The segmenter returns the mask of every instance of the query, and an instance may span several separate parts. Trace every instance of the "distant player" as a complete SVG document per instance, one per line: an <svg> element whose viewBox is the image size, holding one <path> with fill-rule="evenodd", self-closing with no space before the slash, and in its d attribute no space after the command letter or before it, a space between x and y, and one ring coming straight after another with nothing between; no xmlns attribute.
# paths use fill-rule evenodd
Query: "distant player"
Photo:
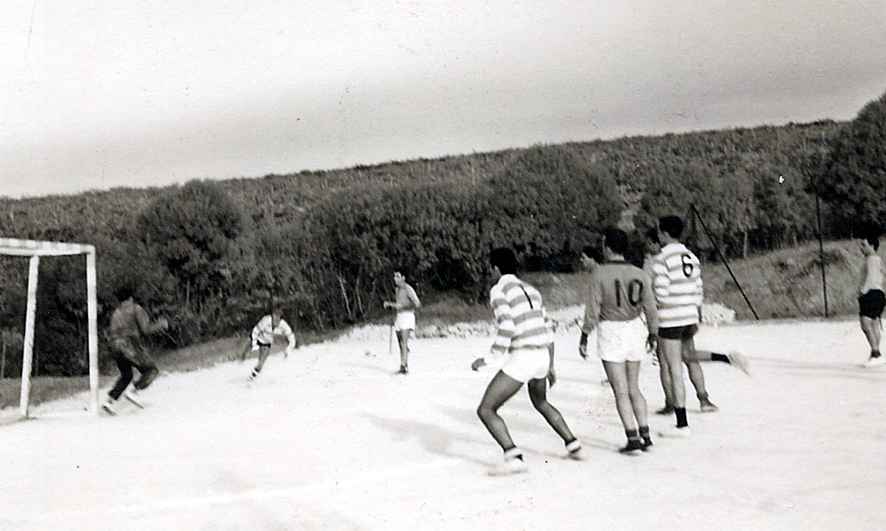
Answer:
<svg viewBox="0 0 886 531"><path fill-rule="evenodd" d="M393 276L396 289L394 302L384 301L384 308L392 308L396 310L396 315L393 328L397 336L400 353L400 368L398 374L408 374L408 355L410 351L408 344L409 336L414 332L416 325L415 310L421 307L421 303L413 287L407 283L404 275L399 271L395 271Z"/></svg>
<svg viewBox="0 0 886 531"><path fill-rule="evenodd" d="M694 340L692 352L684 352L683 360L686 365L690 380L699 398L708 396L705 387L704 375L698 362L713 361L725 362L732 365L745 373L749 375L749 364L745 357L736 351L726 354L704 350L694 349ZM661 351L661 343L658 342L655 354L658 360L660 380L665 397L665 406L655 412L660 415L667 415L674 414L673 396L670 369ZM661 251L661 245L659 239L659 230L652 228L646 232L643 269L650 277L654 278L653 265L656 257ZM709 399L700 405L703 412L710 412L717 411L717 407Z"/></svg>
<svg viewBox="0 0 886 531"><path fill-rule="evenodd" d="M476 370L485 365L503 365L488 385L477 411L478 416L504 452L504 461L489 472L493 475L504 475L527 471L522 452L514 443L504 421L498 414L498 409L527 383L531 403L563 440L569 457L573 459L583 459L580 443L573 434L557 409L547 401L546 394L548 382L552 385L556 382L552 333L545 321L545 311L541 295L536 288L516 277L517 263L514 252L508 248L496 248L490 255L492 270L497 282L490 290L490 300L497 327L496 337L486 358L478 358L472 364L472 369Z"/></svg>
<svg viewBox="0 0 886 531"><path fill-rule="evenodd" d="M283 336L287 338L288 344L283 357L288 357L298 346L297 340L291 326L282 318L282 311L278 308L273 308L268 315L263 316L253 328L251 334L251 342L246 348L259 353L257 363L248 377L248 381L252 382L261 372L264 364L270 353L275 336ZM241 356L245 356L246 349Z"/></svg>
<svg viewBox="0 0 886 531"><path fill-rule="evenodd" d="M147 313L134 299L134 289L128 282L117 288L115 295L121 303L112 314L107 335L109 345L120 374L102 407L108 413L113 415L117 413L116 404L122 393L131 402L139 407L144 407L137 393L149 386L159 373L159 369L144 344L144 338L151 334L168 329L168 322L164 317L152 322ZM139 371L141 377L133 384L133 389L126 391L133 378L133 367Z"/></svg>
<svg viewBox="0 0 886 531"><path fill-rule="evenodd" d="M861 270L859 282L858 298L860 321L861 328L870 346L870 357L863 365L869 368L883 366L886 362L879 349L881 337L881 317L886 299L883 289L882 270L882 261L878 254L880 231L873 228L868 230L864 237L859 242L860 248L864 256L864 264Z"/></svg>
<svg viewBox="0 0 886 531"><path fill-rule="evenodd" d="M602 249L597 246L592 246L588 245L583 248L580 257L581 267L584 272L588 273L588 278L587 282L582 282L589 288L593 279L593 275L599 265L605 261L604 255ZM599 384L604 385L609 383L608 378L604 375ZM584 293L583 298L587 299L588 293Z"/></svg>
<svg viewBox="0 0 886 531"><path fill-rule="evenodd" d="M639 387L639 374L643 357L648 347L651 351L655 347L658 322L656 306L650 276L642 270L625 261L625 253L628 248L628 237L624 231L611 227L604 230L604 253L607 260L596 269L589 292L580 342L580 355L587 358L586 348L588 336L594 329L598 329L598 352L616 400L616 407L627 437L627 444L619 452L630 453L648 449L652 444L647 417L647 403ZM640 316L642 312L645 316L645 325Z"/></svg>

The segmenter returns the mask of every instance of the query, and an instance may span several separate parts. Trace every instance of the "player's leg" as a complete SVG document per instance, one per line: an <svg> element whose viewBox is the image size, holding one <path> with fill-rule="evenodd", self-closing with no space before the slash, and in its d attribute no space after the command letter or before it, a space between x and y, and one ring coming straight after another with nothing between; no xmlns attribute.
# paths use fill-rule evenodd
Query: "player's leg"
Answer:
<svg viewBox="0 0 886 531"><path fill-rule="evenodd" d="M860 315L860 325L870 348L870 355L865 365L876 365L881 363L883 359L880 353L879 348L881 338L880 329L880 324L879 320L865 315Z"/></svg>
<svg viewBox="0 0 886 531"><path fill-rule="evenodd" d="M672 385L670 371L666 357L662 351L661 343L659 342L656 347L656 352L659 362L659 374L661 384L665 398L665 403L664 407L656 411L657 414L664 415L669 415L674 413Z"/></svg>
<svg viewBox="0 0 886 531"><path fill-rule="evenodd" d="M261 372L263 368L264 364L266 360L269 356L271 350L271 346L267 344L259 344L259 352L257 364L252 371L248 379L251 381L255 379Z"/></svg>
<svg viewBox="0 0 886 531"><path fill-rule="evenodd" d="M639 387L639 375L641 368L641 361L627 361L625 365L627 380L628 395L635 420L636 419L638 427L638 434L642 441L644 450L652 445L648 422L648 412L646 399Z"/></svg>
<svg viewBox="0 0 886 531"><path fill-rule="evenodd" d="M120 374L113 387L109 392L107 400L102 405L103 409L111 414L116 414L115 404L121 395L129 385L133 378L132 365L131 361L124 356L115 352L114 358L119 370Z"/></svg>
<svg viewBox="0 0 886 531"><path fill-rule="evenodd" d="M477 409L477 414L481 421L504 452L504 463L499 467L492 469L491 474L505 474L525 471L526 467L523 458L522 453L514 444L504 420L498 415L498 409L522 387L523 383L514 379L500 370L489 384Z"/></svg>
<svg viewBox="0 0 886 531"><path fill-rule="evenodd" d="M396 332L400 353L400 370L399 372L404 374L408 372L408 352L409 354L408 342L410 330L406 329L398 329Z"/></svg>
<svg viewBox="0 0 886 531"><path fill-rule="evenodd" d="M685 436L689 434L685 405L685 388L682 373L682 341L679 336L675 337L665 330L660 332L660 343L669 368L674 409L676 420L676 430L670 430L661 434L665 435Z"/></svg>
<svg viewBox="0 0 886 531"><path fill-rule="evenodd" d="M545 419L550 426L563 440L569 456L577 459L581 459L581 445L570 429L559 410L548 401L546 396L547 386L547 380L544 378L537 378L528 380L527 386L530 399L534 407Z"/></svg>
<svg viewBox="0 0 886 531"><path fill-rule="evenodd" d="M687 367L687 371L691 382L696 391L700 406L702 412L714 412L718 410L717 406L711 402L705 383L704 373L701 364L696 357L694 341L693 337L688 337L681 340L681 348L683 360Z"/></svg>
<svg viewBox="0 0 886 531"><path fill-rule="evenodd" d="M626 366L626 362L616 362L603 360L603 366L615 398L616 408L624 429L627 439L627 445L619 450L623 453L628 453L641 450L642 445L633 411L628 389L628 380Z"/></svg>

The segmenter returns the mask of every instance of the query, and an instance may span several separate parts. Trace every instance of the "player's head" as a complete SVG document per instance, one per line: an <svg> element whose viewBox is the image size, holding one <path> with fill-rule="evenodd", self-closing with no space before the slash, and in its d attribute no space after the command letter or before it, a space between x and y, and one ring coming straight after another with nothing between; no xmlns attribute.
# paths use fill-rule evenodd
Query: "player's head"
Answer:
<svg viewBox="0 0 886 531"><path fill-rule="evenodd" d="M865 229L862 235L861 242L862 251L866 254L876 254L879 248L879 244L880 230L877 228L872 226Z"/></svg>
<svg viewBox="0 0 886 531"><path fill-rule="evenodd" d="M490 264L497 269L500 275L512 274L516 274L517 268L517 261L515 253L512 249L504 247L493 249L490 255Z"/></svg>
<svg viewBox="0 0 886 531"><path fill-rule="evenodd" d="M118 285L114 291L114 294L118 301L122 302L134 297L135 291L132 283L128 281L125 281Z"/></svg>
<svg viewBox="0 0 886 531"><path fill-rule="evenodd" d="M659 234L658 230L654 228L651 228L645 232L645 252L651 255L655 255L659 253L661 248L661 243L659 238Z"/></svg>
<svg viewBox="0 0 886 531"><path fill-rule="evenodd" d="M623 257L627 251L629 243L627 234L622 230L611 226L604 229L604 247L610 254L622 256Z"/></svg>
<svg viewBox="0 0 886 531"><path fill-rule="evenodd" d="M400 286L404 284L405 284L406 280L405 275L403 274L401 270L395 270L393 274L393 278L395 285Z"/></svg>
<svg viewBox="0 0 886 531"><path fill-rule="evenodd" d="M683 220L679 217L674 215L669 215L659 218L658 227L660 236L668 237L674 241L679 240L682 235L684 228Z"/></svg>
<svg viewBox="0 0 886 531"><path fill-rule="evenodd" d="M270 310L270 314L272 319L272 323L275 328L282 318L282 313L283 313L281 308L277 306L272 306Z"/></svg>
<svg viewBox="0 0 886 531"><path fill-rule="evenodd" d="M604 261L603 253L599 247L588 245L583 247L582 252L580 257L582 266L586 271L593 271L598 265Z"/></svg>

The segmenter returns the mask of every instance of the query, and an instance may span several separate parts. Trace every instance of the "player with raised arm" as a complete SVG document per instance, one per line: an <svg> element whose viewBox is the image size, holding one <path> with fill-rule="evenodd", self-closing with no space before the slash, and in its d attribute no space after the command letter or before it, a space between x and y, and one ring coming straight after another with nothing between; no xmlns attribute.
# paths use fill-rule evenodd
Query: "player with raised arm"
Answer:
<svg viewBox="0 0 886 531"><path fill-rule="evenodd" d="M408 374L409 336L414 332L416 324L415 310L421 307L421 303L413 287L406 282L405 275L399 271L395 271L393 276L396 289L394 301L384 301L384 308L392 308L396 310L396 315L393 327L397 337L400 353L400 367L398 374Z"/></svg>
<svg viewBox="0 0 886 531"><path fill-rule="evenodd" d="M247 350L258 351L258 361L247 379L251 383L261 372L265 362L269 355L275 336L283 336L287 338L288 344L284 352L284 357L288 357L299 346L296 337L290 325L283 319L281 309L274 307L270 313L262 317L253 328L251 334L251 340L244 350L241 359L245 356Z"/></svg>
<svg viewBox="0 0 886 531"><path fill-rule="evenodd" d="M115 294L120 304L112 314L107 335L109 345L120 374L102 407L108 414L117 415L116 404L122 393L131 402L140 408L144 407L138 393L149 386L159 373L159 369L144 344L144 337L168 329L168 322L164 317L152 322L146 311L134 299L134 287L127 282L118 287ZM133 389L126 391L133 378L133 367L139 371L141 377L133 384Z"/></svg>
<svg viewBox="0 0 886 531"><path fill-rule="evenodd" d="M864 259L859 281L858 296L860 326L869 344L871 352L869 358L862 366L870 368L886 365L886 359L881 354L879 349L881 337L881 317L886 299L883 289L882 270L882 261L878 254L880 231L875 228L870 228L859 243Z"/></svg>
<svg viewBox="0 0 886 531"><path fill-rule="evenodd" d="M623 453L632 453L649 448L652 444L647 417L647 403L639 387L639 373L646 348L655 349L658 320L650 276L625 260L625 253L628 247L628 238L625 232L612 226L604 230L604 246L605 262L597 267L590 286L579 348L580 355L585 359L588 336L594 329L598 331L598 352L615 398L617 410L627 437L627 445L619 450ZM640 314L645 315L645 324Z"/></svg>
<svg viewBox="0 0 886 531"><path fill-rule="evenodd" d="M508 248L497 248L492 251L490 259L493 275L498 280L490 291L490 302L496 322L496 336L488 356L476 359L471 366L474 371L485 365L501 366L487 387L477 411L478 416L504 452L504 461L490 471L490 475L504 475L527 471L522 452L514 443L504 421L498 414L499 408L519 391L526 382L532 404L564 442L569 459L583 459L581 444L571 431L559 411L547 401L547 385L556 383L552 332L545 321L545 311L541 295L536 288L516 277L517 261L514 252Z"/></svg>

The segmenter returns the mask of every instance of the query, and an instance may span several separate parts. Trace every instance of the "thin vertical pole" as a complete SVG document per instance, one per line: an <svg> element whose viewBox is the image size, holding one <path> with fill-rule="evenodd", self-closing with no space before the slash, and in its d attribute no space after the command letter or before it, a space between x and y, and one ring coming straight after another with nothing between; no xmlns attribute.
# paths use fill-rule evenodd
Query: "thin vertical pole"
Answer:
<svg viewBox="0 0 886 531"><path fill-rule="evenodd" d="M822 226L820 206L820 200L816 187L816 195L815 197L818 233L820 260L820 267L821 271L825 318L829 318L829 313L827 292L826 269L823 247L823 243Z"/></svg>
<svg viewBox="0 0 886 531"><path fill-rule="evenodd" d="M86 253L87 293L88 337L89 372L90 394L90 403L91 413L99 415L99 378L98 355L97 311L96 292L96 261L95 250Z"/></svg>
<svg viewBox="0 0 886 531"><path fill-rule="evenodd" d="M23 348L23 356L22 373L20 395L20 412L22 417L27 418L28 413L30 386L30 380L32 369L34 334L36 307L36 303L39 269L39 256L31 256L29 264L29 270L27 299L25 332Z"/></svg>

